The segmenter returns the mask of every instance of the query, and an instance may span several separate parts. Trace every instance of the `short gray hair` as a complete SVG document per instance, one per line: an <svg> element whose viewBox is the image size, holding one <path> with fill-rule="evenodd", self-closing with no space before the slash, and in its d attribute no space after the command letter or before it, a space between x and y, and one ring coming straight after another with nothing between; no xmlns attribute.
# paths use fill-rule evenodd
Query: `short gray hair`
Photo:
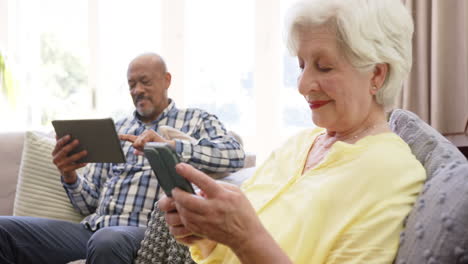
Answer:
<svg viewBox="0 0 468 264"><path fill-rule="evenodd" d="M402 87L403 80L407 78L412 64L412 47L413 21L408 11L400 0L301 0L291 7L287 15L285 29L285 37L289 51L293 55L297 56L298 41L302 30L318 26L331 26L337 34L337 40L350 63L356 68L365 71L373 70L376 64L385 63L389 65L389 70L385 82L376 95L377 102L387 108L392 108Z"/></svg>

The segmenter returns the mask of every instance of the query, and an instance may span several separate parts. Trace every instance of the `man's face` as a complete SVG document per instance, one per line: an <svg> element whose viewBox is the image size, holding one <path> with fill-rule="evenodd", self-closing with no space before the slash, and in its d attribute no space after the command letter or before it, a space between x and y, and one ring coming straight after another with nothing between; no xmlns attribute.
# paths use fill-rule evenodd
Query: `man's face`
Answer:
<svg viewBox="0 0 468 264"><path fill-rule="evenodd" d="M168 104L167 90L170 84L171 77L170 74L164 71L161 64L152 59L145 57L141 57L133 60L128 69L127 75L129 88L135 107L143 122L150 122L155 120L164 110Z"/></svg>

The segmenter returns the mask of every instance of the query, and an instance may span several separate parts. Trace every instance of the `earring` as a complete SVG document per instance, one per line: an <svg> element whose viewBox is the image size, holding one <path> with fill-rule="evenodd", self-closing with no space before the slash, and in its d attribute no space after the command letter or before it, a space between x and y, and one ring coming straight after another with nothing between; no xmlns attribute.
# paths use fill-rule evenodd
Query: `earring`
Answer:
<svg viewBox="0 0 468 264"><path fill-rule="evenodd" d="M377 87L374 85L373 87L372 85L372 90L375 91L377 91Z"/></svg>

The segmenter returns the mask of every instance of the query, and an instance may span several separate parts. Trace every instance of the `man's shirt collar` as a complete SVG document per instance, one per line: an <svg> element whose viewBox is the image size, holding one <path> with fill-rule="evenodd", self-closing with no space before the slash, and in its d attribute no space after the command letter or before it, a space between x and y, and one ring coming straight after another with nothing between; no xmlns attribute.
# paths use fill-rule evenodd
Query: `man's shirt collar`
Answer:
<svg viewBox="0 0 468 264"><path fill-rule="evenodd" d="M175 101L169 98L169 103L168 105L160 115L153 121L152 121L146 125L150 125L158 123L161 119L165 118L169 113L171 111L174 109L175 109ZM134 110L133 115L134 119L137 120L138 123L143 124L145 123L141 121L140 116L136 110Z"/></svg>

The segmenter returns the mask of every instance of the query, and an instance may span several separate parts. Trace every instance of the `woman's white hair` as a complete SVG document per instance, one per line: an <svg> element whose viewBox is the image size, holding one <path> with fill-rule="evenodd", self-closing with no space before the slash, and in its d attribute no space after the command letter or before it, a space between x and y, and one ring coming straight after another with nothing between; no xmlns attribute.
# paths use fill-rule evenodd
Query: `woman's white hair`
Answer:
<svg viewBox="0 0 468 264"><path fill-rule="evenodd" d="M392 107L402 87L402 83L410 71L412 63L412 45L413 23L411 16L400 0L303 0L296 3L289 11L286 17L286 27L285 36L289 52L296 56L300 35L310 28L320 26L331 26L337 34L337 40L349 62L356 68L365 71L373 70L376 64L385 63L389 65L389 70L385 81L376 96L377 102L388 109Z"/></svg>

